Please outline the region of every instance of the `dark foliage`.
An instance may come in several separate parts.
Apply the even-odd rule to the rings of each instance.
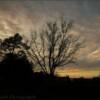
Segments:
[[[27,59],[26,56],[21,57],[15,54],[14,54],[10,53],[12,54],[7,54],[4,59],[0,64],[0,80],[1,84],[0,85],[4,85],[2,86],[0,86],[0,90],[2,87],[4,91],[5,89],[5,92],[10,93],[15,93],[19,91],[19,93],[22,92],[20,93],[29,92],[27,91],[31,90],[32,85],[33,75],[32,66]]]
[[[0,49],[6,53],[15,53],[15,50],[18,49],[23,50],[24,51],[29,49],[29,46],[25,43],[22,42],[23,38],[22,37],[19,33],[16,33],[15,35],[4,39],[3,42],[1,39],[0,44]]]
[[[14,54],[7,54],[4,59],[0,64],[0,70],[1,72],[0,73],[2,77],[3,80],[7,79],[10,80],[21,80],[19,81],[24,80],[29,80],[32,76],[33,72],[32,71],[32,66],[28,61],[26,57],[27,56],[19,57],[18,55]]]

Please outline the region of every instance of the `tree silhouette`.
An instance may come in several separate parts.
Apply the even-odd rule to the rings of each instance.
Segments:
[[[3,51],[5,55],[3,59],[0,63],[0,74],[1,78],[10,80],[14,80],[15,78],[15,80],[19,79],[23,80],[24,79],[29,79],[32,75],[33,71],[32,70],[32,66],[30,62],[28,61],[26,52],[24,51],[27,51],[29,48],[29,46],[26,46],[28,45],[22,42],[23,38],[17,33],[13,36],[8,38],[5,38],[4,40],[0,42],[0,47],[2,51]]]
[[[8,81],[15,80],[21,80],[19,81],[26,80],[30,80],[28,79],[32,78],[33,73],[32,68],[31,62],[30,64],[29,61],[28,61],[26,56],[20,57],[18,56],[20,55],[14,54],[9,53],[8,55],[7,53],[5,57],[0,64],[0,73],[1,75],[0,76],[5,80],[10,80]]]
[[[20,57],[19,56],[19,55],[12,53],[8,53],[10,54],[6,54],[4,58],[0,63],[0,82],[3,82],[3,84],[4,85],[0,86],[0,90],[2,88],[10,94],[15,93],[20,93],[18,94],[23,93],[21,94],[25,93],[29,93],[28,92],[30,93],[33,83],[32,85],[33,77],[33,75],[32,64],[28,61],[26,56]]]
[[[61,66],[65,66],[66,64],[73,63],[77,60],[76,59],[75,55],[77,51],[78,51],[81,46],[81,41],[79,37],[71,35],[72,34],[68,34],[69,30],[71,30],[72,26],[72,22],[67,23],[64,19],[61,19],[60,23],[59,23],[56,21],[52,22],[48,22],[45,29],[43,29],[40,33],[36,32],[30,37],[32,37],[31,42],[31,46],[30,53],[28,50],[28,53],[36,66],[40,66],[42,70],[44,73],[48,73],[52,75],[54,75],[55,70],[56,68]]]
[[[0,49],[4,51],[4,53],[14,53],[17,48],[17,52],[19,48],[21,50],[23,51],[29,49],[29,46],[21,41],[24,39],[18,34],[20,33],[16,33],[14,36],[7,38],[6,38],[2,41],[0,41]]]

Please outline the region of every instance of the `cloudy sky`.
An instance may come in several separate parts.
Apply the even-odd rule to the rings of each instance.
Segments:
[[[77,63],[77,65],[68,65],[63,68],[57,69],[57,73],[60,75],[69,75],[72,77],[78,77],[83,76],[88,77],[95,76],[100,74],[100,0],[0,0],[0,38],[4,38],[10,36],[15,33],[18,32],[27,36],[33,31],[38,29],[42,27],[45,22],[52,19],[56,19],[60,17],[60,16],[64,16],[66,19],[67,20],[74,20],[74,26],[72,31],[70,31],[74,34],[79,34],[85,38],[85,46],[79,52],[79,57]]]

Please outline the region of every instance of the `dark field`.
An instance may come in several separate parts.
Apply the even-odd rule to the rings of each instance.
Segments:
[[[99,94],[100,88],[100,80],[98,76],[98,78],[86,79],[83,78],[71,79],[68,77],[62,77],[64,78],[49,76],[50,75],[45,75],[41,73],[35,73],[33,76],[33,80],[29,81],[26,80],[18,82],[16,81],[9,80],[9,82],[0,82],[0,99],[3,100],[8,100],[6,99],[13,100],[45,100],[79,100],[83,99],[86,100],[87,98],[90,99],[99,100],[100,96],[100,92]]]

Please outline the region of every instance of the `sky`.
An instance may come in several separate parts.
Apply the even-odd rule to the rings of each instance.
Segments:
[[[74,22],[74,26],[72,30],[70,31],[74,34],[78,34],[85,38],[84,48],[82,48],[79,52],[77,63],[77,65],[73,65],[71,64],[64,66],[66,67],[58,68],[56,71],[56,72],[59,76],[63,76],[70,75],[70,77],[89,77],[96,76],[100,75],[100,0],[0,0],[0,38],[4,39],[4,38],[12,35],[18,32],[23,35],[28,36],[29,36],[29,34],[35,30],[41,29],[45,23],[49,20],[53,19],[57,19],[61,17],[62,15],[67,20],[73,20]]]

